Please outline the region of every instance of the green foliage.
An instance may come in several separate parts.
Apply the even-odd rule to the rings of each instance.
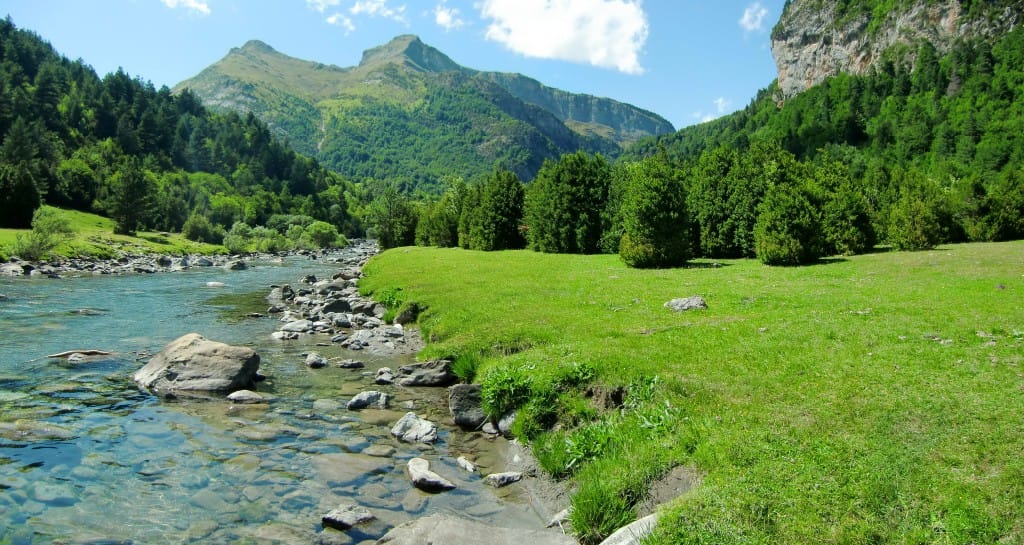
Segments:
[[[481,399],[484,412],[489,419],[496,420],[519,407],[530,398],[533,381],[530,368],[523,366],[501,366],[490,369],[481,379]]]
[[[182,235],[189,240],[214,244],[221,244],[224,238],[225,234],[221,227],[213,225],[205,215],[194,211],[187,219],[182,228]]]
[[[188,89],[175,94],[119,71],[100,78],[88,65],[62,57],[33,33],[17,29],[9,19],[0,22],[0,168],[0,226],[27,227],[35,209],[45,202],[84,211],[99,211],[114,216],[119,234],[147,228],[177,231],[195,211],[226,228],[238,221],[260,226],[273,214],[302,213],[330,223],[352,235],[360,235],[363,229],[349,211],[359,198],[360,190],[321,167],[315,160],[300,156],[272,136],[270,129],[252,114],[208,112]]]
[[[771,187],[760,206],[760,212],[754,230],[756,253],[759,260],[768,265],[796,265],[810,263],[821,257],[822,245],[820,220],[808,197],[806,190],[799,186],[788,184]]]
[[[305,228],[304,236],[311,241],[316,248],[328,248],[340,246],[344,246],[347,242],[344,238],[340,236],[334,225],[321,221],[316,221]]]
[[[401,194],[394,185],[390,184],[385,187],[380,195],[370,204],[367,216],[367,220],[374,230],[375,234],[382,249],[387,249],[402,246],[412,245],[415,240],[415,233],[417,217],[414,207],[409,198]]]
[[[920,200],[914,195],[906,194],[897,201],[891,209],[888,230],[888,240],[896,248],[900,250],[925,250],[933,248],[942,240],[941,226],[932,203]]]
[[[602,236],[608,227],[606,211],[611,180],[611,167],[600,154],[591,156],[582,151],[564,155],[557,161],[546,161],[529,188],[524,207],[524,219],[527,229],[527,240],[531,249],[543,252],[590,254],[600,252]]]
[[[477,250],[490,251],[522,248],[526,244],[521,229],[525,191],[518,177],[510,171],[499,169],[487,178],[482,185],[469,189],[474,193],[466,198],[463,208],[463,218],[460,218],[461,234],[458,244],[462,247]]]
[[[777,83],[761,91],[745,110],[656,139],[642,140],[624,155],[625,159],[664,154],[688,173],[689,208],[700,229],[700,255],[720,257],[753,255],[745,233],[751,232],[750,205],[762,198],[765,186],[757,182],[758,170],[743,169],[742,158],[752,154],[760,141],[774,140],[803,163],[817,162],[819,157],[840,164],[847,174],[827,166],[834,176],[849,181],[834,184],[820,183],[824,192],[811,203],[824,209],[823,224],[829,252],[848,254],[867,250],[874,242],[887,240],[887,231],[906,176],[930,179],[945,193],[942,199],[929,201],[940,227],[939,242],[1016,238],[1015,228],[997,236],[991,226],[1012,223],[1016,208],[1009,204],[1008,214],[999,212],[1004,180],[1024,167],[1024,69],[1024,30],[1018,26],[1006,33],[958,41],[944,54],[927,42],[891,51],[865,75],[839,74],[785,101],[780,107]],[[903,3],[831,3],[828,8],[841,21],[843,9],[861,16],[904,9]],[[966,20],[1000,15],[1012,2],[966,2],[962,7]],[[897,216],[907,219],[909,205],[902,204]]]
[[[623,231],[619,253],[626,264],[632,267],[667,267],[683,265],[689,258],[691,244],[685,190],[682,183],[665,163],[652,157],[616,170],[624,175],[626,179],[618,183],[624,187],[620,215]]]
[[[23,259],[35,261],[41,260],[55,248],[70,237],[73,233],[69,221],[55,209],[46,205],[37,209],[33,215],[30,232],[24,235],[18,233],[15,242],[9,251]]]

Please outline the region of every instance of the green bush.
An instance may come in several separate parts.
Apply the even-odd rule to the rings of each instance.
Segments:
[[[67,219],[55,208],[44,206],[39,208],[34,212],[31,223],[31,231],[23,235],[18,233],[10,251],[24,260],[37,261],[43,258],[59,245],[70,237],[73,232]]]
[[[887,231],[890,243],[897,249],[911,251],[933,249],[943,238],[942,228],[935,208],[931,203],[924,201],[913,195],[907,194],[902,197],[892,207]]]
[[[185,222],[182,228],[182,235],[186,238],[193,241],[214,244],[222,244],[225,234],[222,228],[211,223],[209,219],[204,215],[198,212],[193,212]]]
[[[623,230],[619,251],[620,256],[628,266],[640,268],[667,267],[683,265],[689,258],[691,253],[686,206],[686,196],[684,186],[674,175],[668,165],[656,158],[649,158],[616,170],[616,174],[622,173],[626,178],[619,216]]]
[[[778,184],[769,189],[759,208],[759,214],[754,229],[755,252],[761,262],[768,265],[798,265],[812,262],[820,257],[822,251],[821,224],[817,214],[803,188],[792,184]]]
[[[348,241],[340,236],[335,226],[323,221],[316,221],[305,228],[304,237],[311,241],[315,248],[328,248],[345,245]]]

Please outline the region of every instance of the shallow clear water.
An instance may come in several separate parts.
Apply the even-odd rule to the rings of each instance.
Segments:
[[[269,337],[276,324],[271,318],[247,318],[246,313],[266,308],[264,297],[273,283],[296,283],[304,274],[327,275],[337,266],[294,256],[281,263],[257,262],[243,272],[213,268],[135,276],[0,280],[0,543],[356,543],[375,540],[390,527],[431,512],[446,511],[509,527],[537,525],[538,518],[521,491],[487,489],[477,476],[460,472],[453,460],[462,453],[476,456],[481,464],[501,470],[502,443],[447,428],[433,447],[402,444],[390,437],[389,429],[411,403],[417,413],[441,424],[449,420],[440,390],[393,390],[395,410],[350,412],[343,407],[349,396],[373,388],[369,375],[379,366],[396,366],[413,360],[411,356],[388,359],[315,344],[326,337],[280,344]],[[271,404],[235,407],[225,401],[164,401],[139,390],[130,378],[148,356],[179,336],[194,331],[216,341],[253,346],[262,357],[261,371],[270,377],[258,390],[273,397]],[[429,459],[432,469],[458,484],[456,491],[431,496],[410,487],[403,463],[416,455]],[[320,526],[321,516],[342,503],[359,503],[370,509],[379,520],[343,535]],[[366,370],[306,369],[301,354],[314,349],[329,357],[353,357],[367,362]],[[72,349],[101,349],[117,355],[77,365],[45,356]],[[224,287],[208,287],[206,282],[223,282]]]

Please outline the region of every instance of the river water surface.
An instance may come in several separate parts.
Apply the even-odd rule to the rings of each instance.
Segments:
[[[205,267],[175,273],[54,279],[0,279],[0,544],[84,543],[370,543],[396,524],[435,512],[446,512],[508,527],[536,527],[540,521],[526,494],[514,487],[495,491],[482,485],[479,476],[458,470],[453,459],[462,454],[474,455],[485,468],[502,471],[505,444],[444,427],[435,446],[402,444],[390,437],[389,428],[408,408],[442,425],[450,421],[442,399],[445,390],[387,390],[395,396],[392,410],[346,411],[345,402],[358,391],[375,388],[370,379],[375,368],[411,363],[413,356],[385,358],[317,345],[328,337],[280,343],[269,337],[278,324],[271,318],[249,318],[247,313],[266,311],[265,297],[272,283],[295,283],[307,273],[325,277],[338,266],[297,256],[280,262],[256,261],[244,272]],[[191,331],[222,342],[252,346],[261,356],[261,371],[270,377],[257,390],[274,398],[266,405],[233,406],[226,401],[166,401],[138,390],[130,376],[168,342]],[[416,455],[429,459],[432,469],[459,485],[455,491],[432,495],[413,489],[404,473],[405,462]],[[366,506],[379,520],[345,533],[321,527],[321,516],[344,502]],[[305,368],[302,353],[315,349],[328,357],[353,357],[367,362],[366,370]],[[45,356],[67,350],[92,348],[115,352],[115,356],[77,364]]]

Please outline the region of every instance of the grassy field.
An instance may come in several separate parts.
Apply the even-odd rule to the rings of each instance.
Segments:
[[[74,233],[73,237],[56,248],[53,252],[59,256],[87,256],[99,258],[115,258],[122,252],[133,254],[164,254],[171,255],[202,254],[207,255],[227,252],[222,246],[198,243],[186,239],[179,234],[174,234],[151,232],[138,232],[135,236],[117,235],[113,234],[114,223],[111,219],[81,211],[60,209],[60,213],[68,220]],[[12,253],[11,249],[19,234],[26,234],[29,230],[0,229],[0,258],[6,259]]]
[[[418,321],[430,343],[423,356],[454,356],[461,373],[485,383],[485,402],[492,412],[520,406],[516,429],[529,438],[544,467],[577,483],[572,522],[584,543],[594,543],[633,515],[649,484],[674,465],[690,467],[701,484],[666,506],[653,543],[1023,543],[1024,536],[1024,242],[945,246],[929,252],[870,254],[799,268],[770,268],[750,260],[696,262],[686,269],[632,271],[613,256],[544,255],[525,251],[482,253],[453,249],[400,248],[380,254],[367,265],[361,289],[429,307]],[[678,314],[662,307],[671,298],[702,294],[710,308]]]

